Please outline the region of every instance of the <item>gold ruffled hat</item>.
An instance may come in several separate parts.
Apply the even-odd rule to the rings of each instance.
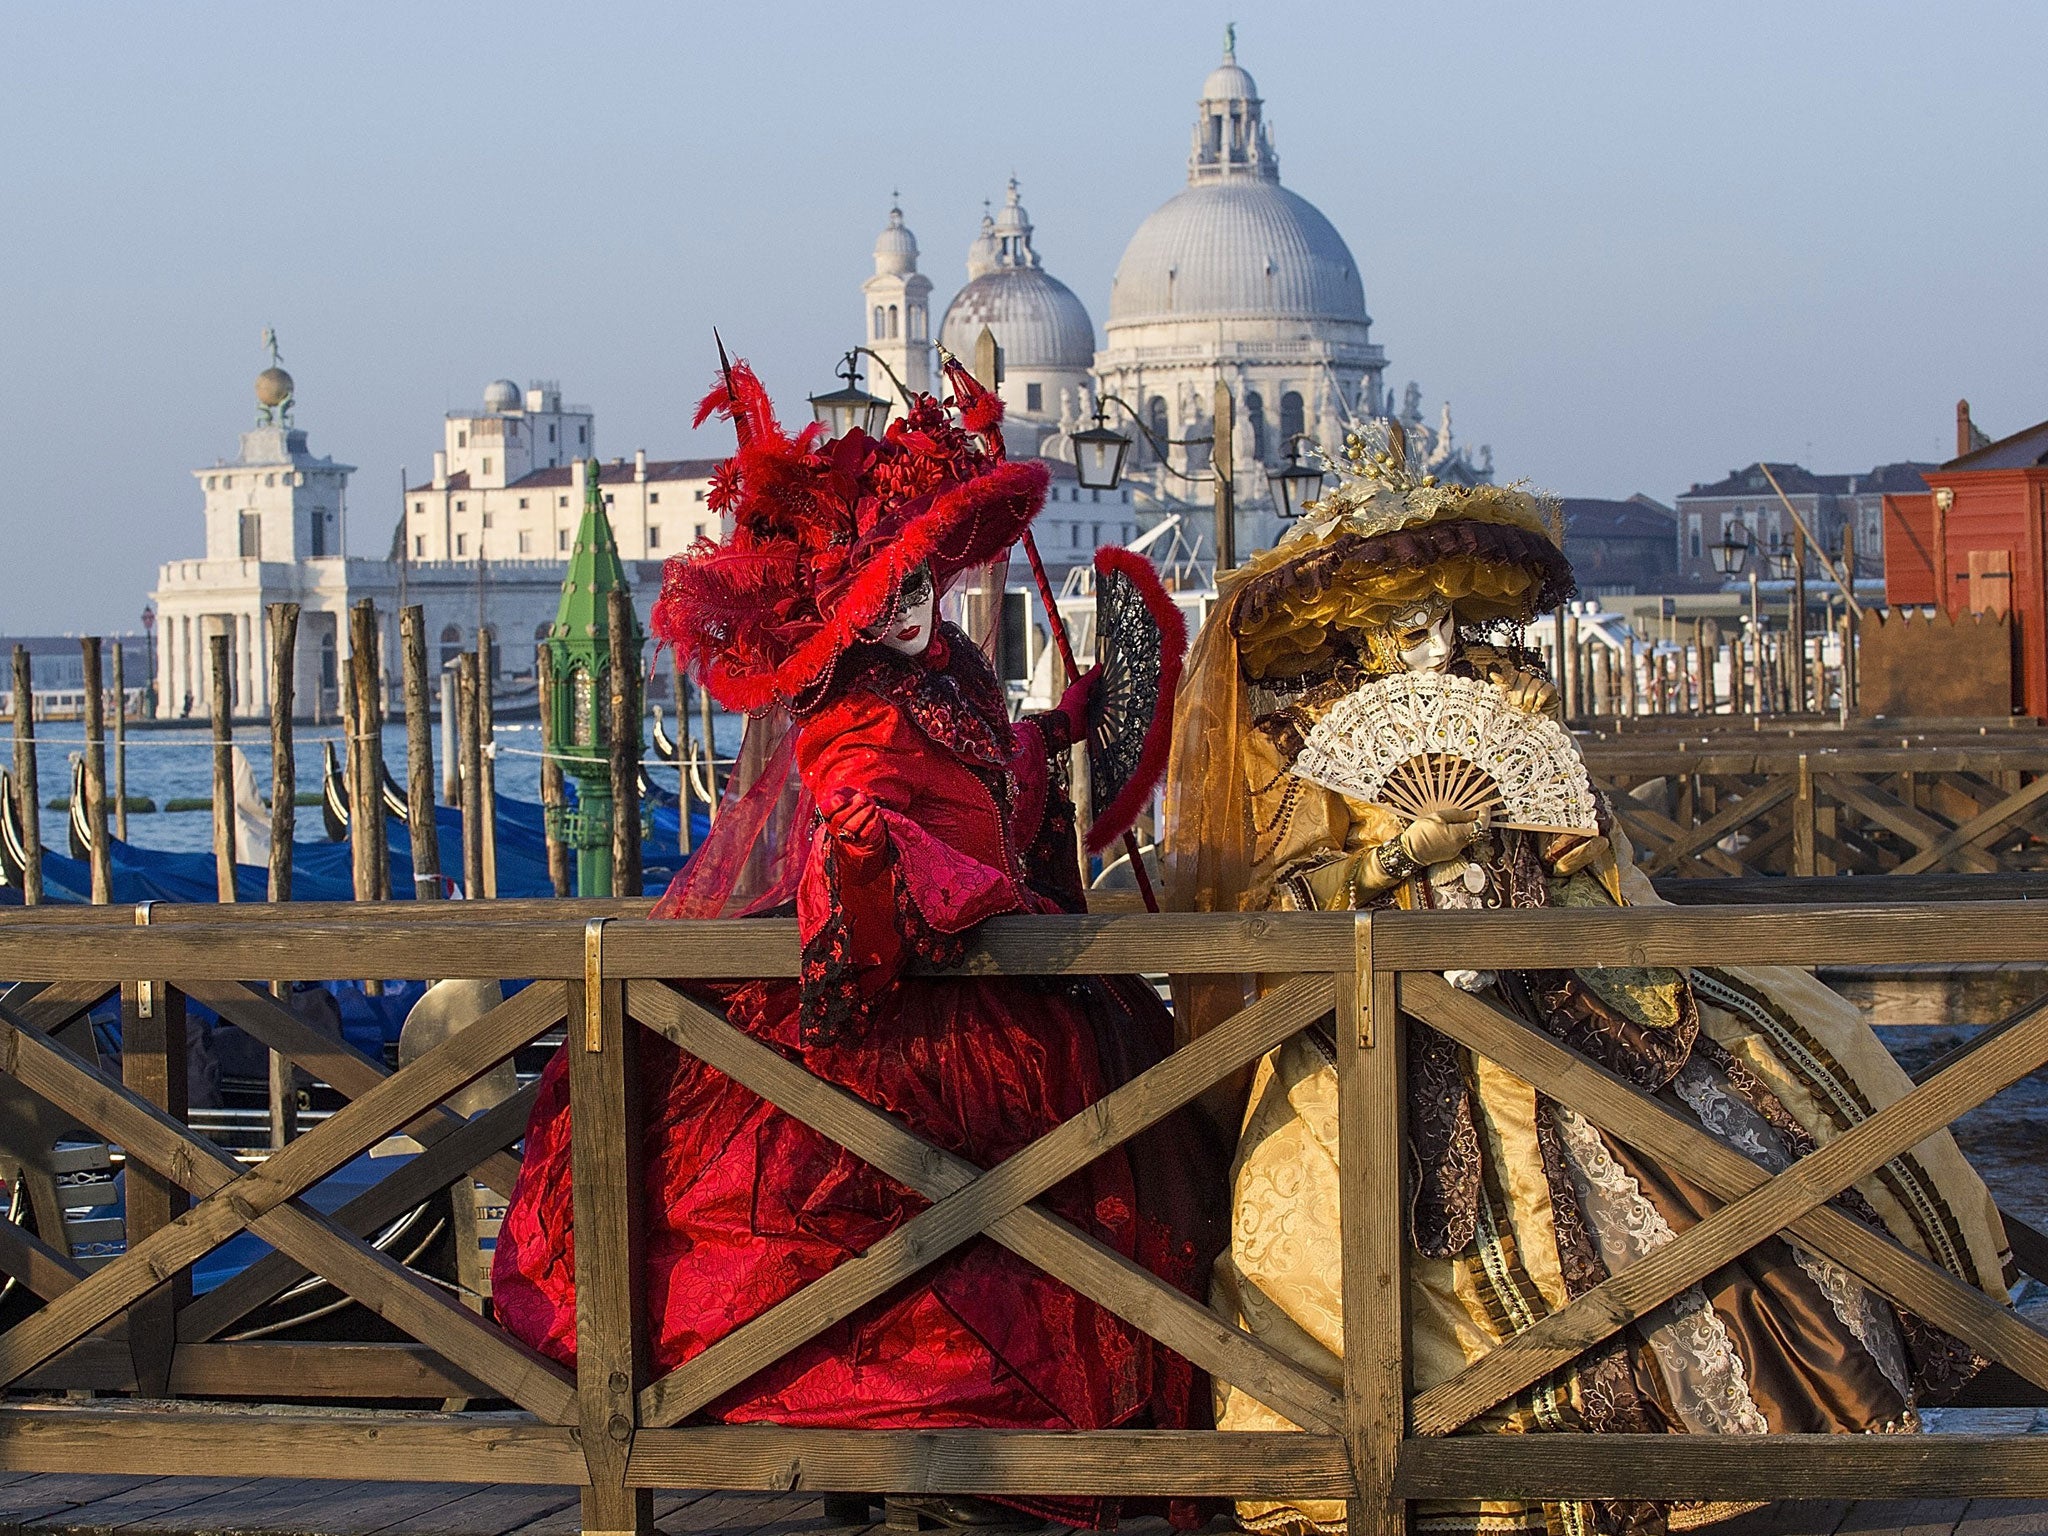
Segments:
[[[1255,556],[1228,584],[1225,609],[1247,679],[1282,683],[1314,671],[1347,644],[1422,608],[1452,603],[1463,623],[1521,622],[1565,602],[1576,590],[1564,552],[1562,514],[1558,502],[1519,483],[1507,486],[1446,484],[1410,463],[1400,423],[1388,422],[1383,429],[1349,434],[1337,458],[1323,457],[1324,467],[1338,477],[1336,488],[1308,506],[1301,519],[1276,546]]]

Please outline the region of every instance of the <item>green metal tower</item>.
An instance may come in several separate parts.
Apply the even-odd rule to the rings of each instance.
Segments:
[[[599,462],[593,459],[585,464],[585,505],[565,578],[556,620],[548,638],[555,682],[551,697],[541,703],[546,749],[560,758],[565,773],[576,780],[576,806],[553,813],[555,835],[575,851],[579,897],[613,895],[612,830],[613,802],[609,761],[609,708],[612,665],[640,668],[644,637],[635,612],[630,633],[614,638],[609,629],[609,593],[628,587],[601,489]]]

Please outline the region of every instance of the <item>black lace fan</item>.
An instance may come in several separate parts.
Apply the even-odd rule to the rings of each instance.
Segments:
[[[1086,840],[1091,851],[1101,851],[1135,822],[1167,765],[1174,700],[1186,644],[1185,623],[1149,559],[1119,547],[1104,547],[1095,555],[1096,653],[1103,677],[1092,701],[1088,753],[1094,814]]]

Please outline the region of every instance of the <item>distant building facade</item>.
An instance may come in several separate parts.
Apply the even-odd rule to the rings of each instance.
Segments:
[[[1816,474],[1797,464],[1770,462],[1770,473],[1831,560],[1839,553],[1844,528],[1854,526],[1857,578],[1880,579],[1886,570],[1884,500],[1887,495],[1925,490],[1924,474],[1935,465],[1903,460],[1859,474]],[[1711,550],[1736,523],[1741,525],[1757,551],[1786,544],[1797,532],[1760,461],[1709,484],[1697,483],[1676,498],[1679,523],[1680,572],[1689,585],[1719,585],[1722,579],[1713,568]],[[1809,574],[1817,573],[1820,564],[1809,556]]]
[[[1675,592],[1685,585],[1680,570],[1677,524],[1673,510],[1641,494],[1625,500],[1562,498],[1565,527],[1565,554],[1571,563],[1581,596],[1591,598]]]

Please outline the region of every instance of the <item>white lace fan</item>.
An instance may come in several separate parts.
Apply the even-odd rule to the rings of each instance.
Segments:
[[[1569,733],[1552,719],[1516,708],[1497,685],[1443,674],[1402,674],[1366,684],[1337,703],[1311,731],[1291,770],[1295,775],[1364,802],[1382,804],[1410,818],[1449,808],[1477,811],[1493,825],[1541,832],[1595,834],[1595,804],[1585,765]]]

